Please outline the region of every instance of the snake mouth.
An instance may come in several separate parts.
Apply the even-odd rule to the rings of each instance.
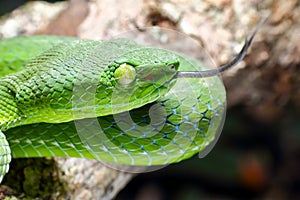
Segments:
[[[148,64],[135,67],[137,75],[136,82],[139,85],[154,85],[158,87],[165,85],[169,83],[173,80],[176,75],[180,64],[178,60],[170,62],[168,62],[161,64]]]

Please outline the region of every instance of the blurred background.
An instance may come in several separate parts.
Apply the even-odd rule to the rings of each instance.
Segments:
[[[175,30],[186,34],[197,40],[211,57],[217,66],[226,63],[239,51],[245,32],[250,32],[263,14],[270,13],[269,17],[255,39],[253,46],[244,61],[234,70],[224,74],[224,83],[227,90],[228,106],[227,115],[223,131],[217,143],[211,152],[204,158],[199,159],[197,155],[191,159],[169,166],[157,171],[136,175],[115,195],[115,199],[123,200],[132,199],[140,200],[153,199],[162,200],[166,199],[185,200],[212,199],[300,199],[300,63],[300,2],[296,0],[285,1],[281,0],[213,0],[197,1],[179,0],[109,1],[99,0],[89,1],[79,0],[38,2],[40,1],[0,0],[0,37],[5,38],[21,35],[44,34],[65,35],[96,39],[107,39],[117,34],[137,28],[137,24],[142,27],[149,26],[156,26]],[[17,194],[24,193],[21,189]],[[195,57],[200,56],[195,52]]]

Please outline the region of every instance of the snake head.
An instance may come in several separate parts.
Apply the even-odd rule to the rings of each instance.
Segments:
[[[131,51],[123,55],[115,61],[118,66],[114,73],[114,77],[119,86],[126,87],[134,85],[138,87],[146,87],[150,85],[154,85],[158,87],[169,84],[173,78],[176,74],[180,64],[179,59],[174,53],[166,50],[161,49],[147,48],[146,47]]]
[[[111,109],[116,110],[109,113],[121,112],[137,108],[149,103],[153,102],[168,92],[175,82],[174,76],[176,75],[180,64],[178,56],[170,51],[159,49],[155,49],[147,47],[136,46],[136,47],[129,50],[115,58],[111,64],[104,73],[103,78],[105,87],[100,86],[95,97],[99,96],[99,102],[96,101],[101,107],[103,99],[102,91],[105,90],[107,98],[111,99],[110,104],[111,108],[109,108],[106,103],[102,111]]]

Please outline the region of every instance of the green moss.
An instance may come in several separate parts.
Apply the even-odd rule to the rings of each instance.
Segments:
[[[33,158],[31,159],[14,159],[11,163],[9,172],[6,176],[2,184],[4,184],[14,189],[21,198],[22,199],[30,199],[34,198],[43,199],[49,199],[53,193],[64,193],[63,183],[59,182],[57,175],[57,168],[52,159],[38,158]]]

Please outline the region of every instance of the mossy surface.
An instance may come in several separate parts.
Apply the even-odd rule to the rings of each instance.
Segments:
[[[54,193],[62,194],[64,190],[63,187],[63,183],[59,182],[56,165],[52,159],[40,158],[33,158],[31,159],[13,159],[10,165],[10,169],[8,174],[6,175],[2,184],[8,186],[14,190],[14,194],[20,199],[30,199],[34,198],[41,199],[48,199],[52,197]]]

